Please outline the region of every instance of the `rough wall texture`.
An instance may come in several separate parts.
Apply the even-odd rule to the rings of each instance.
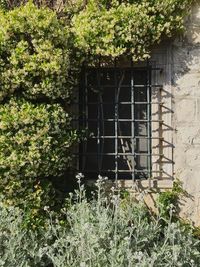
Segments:
[[[184,35],[173,42],[171,56],[172,54],[172,82],[173,104],[174,115],[173,116],[173,127],[174,131],[173,135],[174,153],[174,177],[180,179],[189,195],[187,198],[181,200],[181,215],[186,218],[193,221],[196,225],[200,225],[200,3],[197,3],[193,8],[191,14],[186,21],[186,31]]]

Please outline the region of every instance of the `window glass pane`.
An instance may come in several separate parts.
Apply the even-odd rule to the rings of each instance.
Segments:
[[[147,102],[147,88],[145,87],[134,87],[134,98],[135,102]]]
[[[97,153],[98,149],[97,143],[97,139],[90,139],[90,137],[87,141],[87,153]]]
[[[88,119],[98,119],[98,105],[96,104],[88,104]]]
[[[102,115],[104,119],[114,119],[115,117],[115,105],[113,104],[103,104],[102,106],[101,104],[101,109]]]
[[[132,116],[131,111],[131,105],[121,104],[119,104],[118,111],[119,120],[120,119],[131,119]]]
[[[111,87],[103,87],[102,90],[102,102],[106,102],[115,103],[115,86]]]
[[[136,169],[139,170],[143,170],[144,168],[144,171],[147,167],[148,165],[147,159],[148,161],[148,156],[146,155],[140,155],[136,157]]]
[[[104,171],[111,170],[115,170],[115,157],[111,156],[105,156],[104,154],[102,162],[102,168],[100,168]]]
[[[97,155],[88,155],[87,154],[85,163],[85,167],[84,171],[91,170],[99,172],[98,171],[98,160]]]
[[[101,131],[102,135],[109,136],[114,136],[115,134],[115,126],[114,122],[106,122],[102,123],[102,126]]]
[[[106,153],[115,153],[115,139],[107,138],[106,137],[103,141],[103,152]]]
[[[118,96],[119,102],[131,102],[131,88],[130,86],[128,87],[121,87],[120,91],[119,92],[119,98]]]
[[[147,118],[147,105],[143,104],[139,104],[135,105],[134,113],[135,115],[135,119],[140,120],[146,120]]]
[[[146,122],[135,122],[135,129],[134,127],[135,131],[135,135],[138,136],[147,136],[147,127],[148,123]]]
[[[118,135],[121,136],[131,136],[132,134],[132,123],[130,122],[125,122],[127,121],[123,122],[125,121],[122,121],[118,122]]]
[[[148,151],[148,139],[146,138],[137,138],[135,142],[136,143],[135,150],[137,153],[147,153]]]

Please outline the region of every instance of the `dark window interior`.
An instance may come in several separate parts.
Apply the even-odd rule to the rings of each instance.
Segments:
[[[79,155],[79,171],[85,174],[86,178],[91,179],[96,179],[98,174],[106,176],[110,179],[137,179],[150,177],[151,173],[151,101],[150,70],[146,68],[105,68],[86,68],[83,72],[83,78],[81,83],[79,100],[80,106],[80,123],[82,127],[88,129],[89,135],[88,139],[80,144]]]

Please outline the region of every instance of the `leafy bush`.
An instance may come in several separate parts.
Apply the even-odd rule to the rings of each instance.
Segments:
[[[160,214],[165,218],[169,218],[172,216],[173,221],[178,219],[178,214],[177,210],[178,206],[179,198],[182,196],[188,197],[188,193],[184,190],[182,186],[182,182],[177,179],[177,180],[174,181],[172,190],[168,190],[160,193],[157,200],[157,205],[159,209]],[[173,211],[172,215],[171,212],[171,211]],[[172,208],[173,206],[173,210]]]
[[[114,1],[91,0],[83,10],[74,16],[72,21],[73,25],[73,29],[76,39],[76,44],[78,48],[91,55],[98,55],[116,57],[125,54],[131,55],[135,61],[149,57],[152,45],[159,43],[162,37],[166,36],[171,37],[172,34],[183,29],[183,19],[192,1],[190,0],[158,0],[154,1],[150,0],[137,1],[139,0],[124,1],[112,0]]]
[[[70,116],[67,112],[67,105],[70,101],[72,85],[74,77],[71,73],[75,67],[70,65],[73,61],[69,41],[70,37],[68,24],[57,17],[56,13],[46,7],[38,8],[30,0],[27,4],[9,11],[0,10],[0,167],[0,190],[3,195],[4,203],[25,208],[27,221],[33,221],[34,225],[41,221],[44,205],[52,206],[56,201],[53,187],[50,178],[56,178],[62,175],[71,163],[71,147],[77,139],[77,132],[72,129]],[[10,1],[14,4],[18,1]]]
[[[7,97],[16,93],[21,94],[28,99],[48,98],[49,99],[68,99],[71,89],[72,77],[69,75],[70,67],[69,27],[56,17],[56,13],[47,8],[37,8],[32,2],[8,12],[1,12],[0,19],[0,101]]]
[[[44,228],[40,228],[40,231],[26,231],[20,226],[23,222],[23,214],[17,209],[10,208],[8,209],[0,205],[0,254],[1,262],[0,266],[10,267],[15,265],[20,266],[47,266],[51,262],[53,267],[84,266],[110,266],[117,267],[134,266],[138,267],[145,266],[167,267],[178,266],[199,266],[200,262],[200,250],[199,241],[193,238],[190,230],[186,230],[177,223],[166,222],[165,227],[160,222],[160,218],[152,218],[142,204],[138,204],[131,198],[121,199],[118,193],[114,190],[107,196],[101,179],[97,183],[97,191],[93,193],[95,196],[90,202],[86,199],[84,187],[80,185],[79,190],[66,201],[66,207],[62,210],[62,215],[56,216],[50,212]]]
[[[22,203],[26,198],[30,198],[35,191],[34,186],[40,186],[45,185],[44,178],[53,176],[58,177],[62,175],[66,168],[70,166],[71,157],[70,154],[70,148],[77,136],[75,132],[71,129],[69,116],[59,104],[33,104],[22,99],[17,99],[13,98],[6,104],[0,106],[0,187],[1,191],[6,199],[13,200],[15,204]]]

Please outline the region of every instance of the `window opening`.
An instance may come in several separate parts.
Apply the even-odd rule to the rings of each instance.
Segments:
[[[118,67],[88,67],[83,69],[83,80],[82,78],[79,100],[79,105],[80,115],[79,122],[82,128],[88,129],[89,135],[86,141],[82,142],[79,149],[79,171],[85,174],[88,179],[96,179],[98,174],[106,176],[110,179],[131,179],[150,178],[152,174],[151,124],[152,120],[151,115],[151,66],[142,68],[126,67],[122,68]]]

